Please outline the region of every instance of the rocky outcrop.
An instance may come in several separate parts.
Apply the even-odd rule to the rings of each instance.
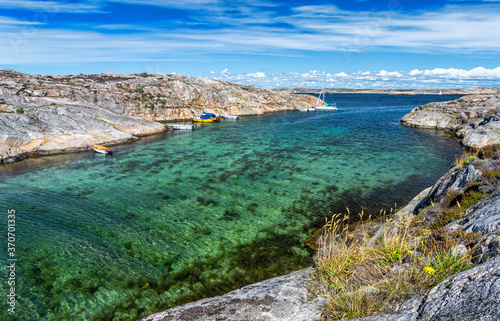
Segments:
[[[472,255],[472,259],[474,263],[479,264],[483,263],[492,258],[500,255],[500,229],[482,236],[478,241],[475,247],[474,251]]]
[[[32,155],[41,155],[88,150],[92,144],[116,144],[130,142],[138,139],[137,137],[161,132],[165,130],[165,126],[158,123],[124,115],[117,115],[102,108],[87,104],[80,104],[76,106],[71,102],[60,100],[56,103],[51,102],[45,98],[36,99],[37,105],[33,107],[33,102],[26,103],[16,97],[7,97],[3,99],[22,110],[22,113],[0,113],[0,163],[16,161]]]
[[[166,131],[165,126],[155,122],[187,119],[200,114],[204,110],[222,114],[255,115],[294,109],[315,104],[317,98],[306,95],[293,95],[247,86],[201,78],[191,78],[175,75],[140,74],[136,75],[122,75],[111,73],[72,76],[28,75],[0,68],[0,163],[18,160],[31,155],[38,155],[85,150],[92,144],[116,144],[135,140],[140,136]]]
[[[447,228],[454,230],[463,230],[467,232],[474,232],[485,235],[492,232],[500,230],[500,190],[497,190],[495,193],[482,200],[482,201],[472,206],[464,217],[448,225]]]
[[[221,296],[202,300],[180,306],[145,317],[140,321],[220,321],[257,320],[265,321],[269,320],[278,321],[292,320],[297,321],[311,321],[320,319],[322,306],[325,302],[325,298],[313,298],[309,289],[312,267],[283,276],[253,284]]]
[[[75,103],[91,104],[117,114],[131,116],[154,121],[166,121],[182,119],[187,119],[200,114],[204,110],[220,114],[253,115],[259,115],[267,113],[295,109],[299,107],[315,105],[316,98],[308,95],[293,95],[283,92],[276,92],[266,89],[203,78],[191,78],[178,75],[146,74],[123,75],[111,73],[95,75],[55,76],[33,76],[0,69],[0,96],[16,96],[24,98],[28,102],[40,97],[56,99],[64,98]]]
[[[458,169],[454,166],[444,175],[437,181],[427,195],[424,197],[426,201],[430,199],[436,202],[444,198],[448,194],[453,192],[457,193],[461,193],[465,190],[469,183],[476,181],[481,175],[481,171],[475,168],[471,163],[466,166],[464,166]],[[426,203],[424,202],[419,204],[420,206]]]
[[[401,124],[406,126],[422,128],[426,128],[456,131],[458,137],[462,139],[463,146],[473,149],[479,149],[486,146],[500,144],[500,95],[480,95],[466,96],[453,101],[432,103],[416,107],[408,114],[402,118]]]

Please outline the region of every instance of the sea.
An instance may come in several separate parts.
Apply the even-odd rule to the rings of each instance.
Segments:
[[[305,240],[335,214],[350,213],[355,216],[362,212],[371,216],[402,206],[438,179],[462,152],[457,140],[439,131],[410,128],[399,125],[400,119],[415,107],[430,102],[450,100],[460,97],[449,95],[327,94],[325,100],[338,106],[338,110],[308,112],[290,111],[201,125],[195,131],[178,131],[147,137],[136,143],[115,146],[113,156],[86,152],[31,158],[15,163],[0,166],[0,264],[1,281],[0,320],[132,320],[190,301],[222,294],[257,281],[282,275],[312,265],[313,251],[305,245]]]

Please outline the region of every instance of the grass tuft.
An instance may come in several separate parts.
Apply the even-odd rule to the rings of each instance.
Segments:
[[[447,277],[472,267],[469,254],[462,255],[454,254],[453,249],[465,236],[459,233],[451,233],[443,228],[433,232],[425,230],[411,219],[392,220],[386,224],[383,235],[374,247],[367,246],[367,241],[351,238],[349,228],[349,214],[345,215],[337,215],[327,222],[318,241],[319,249],[316,259],[317,268],[314,273],[315,284],[328,300],[325,312],[327,318],[332,320],[361,318],[382,313],[390,313],[395,311],[403,301],[416,294],[424,292],[437,284]]]
[[[478,158],[477,153],[472,154],[470,153],[464,153],[459,157],[455,159],[455,164],[456,168],[461,168],[470,161]]]

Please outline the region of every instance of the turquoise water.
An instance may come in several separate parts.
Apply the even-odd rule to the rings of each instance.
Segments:
[[[16,209],[16,318],[7,312],[7,305],[0,310],[1,320],[131,320],[184,302],[224,293],[247,284],[311,265],[311,254],[303,243],[314,229],[320,227],[325,218],[349,208],[354,214],[362,209],[371,214],[405,203],[443,174],[461,150],[457,142],[434,131],[420,130],[398,126],[399,119],[417,105],[433,101],[456,99],[454,96],[406,96],[337,94],[328,96],[327,101],[337,102],[338,111],[286,112],[202,126],[193,132],[171,133],[148,138],[139,143],[114,147],[115,155],[108,157],[90,152],[30,159],[19,163],[0,166],[0,195],[2,258],[7,258],[7,210]],[[8,294],[6,281],[1,283],[2,297]],[[1,272],[6,276],[8,272],[4,265]]]

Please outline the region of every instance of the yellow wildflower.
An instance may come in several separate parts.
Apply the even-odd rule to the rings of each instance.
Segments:
[[[427,273],[431,275],[435,273],[436,271],[431,267],[426,266],[425,268],[424,266],[424,269]]]
[[[413,251],[409,250],[407,251],[409,254],[413,254]]]

